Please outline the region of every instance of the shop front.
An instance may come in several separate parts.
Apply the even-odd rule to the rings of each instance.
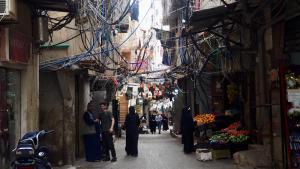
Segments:
[[[1,27],[0,30],[1,35],[0,38],[0,103],[0,168],[9,168],[9,164],[11,159],[10,155],[11,155],[10,151],[15,147],[17,141],[20,137],[22,131],[23,133],[26,129],[23,127],[21,132],[21,126],[27,124],[28,121],[22,122],[21,118],[21,90],[26,90],[26,84],[25,79],[30,77],[33,78],[33,75],[27,76],[28,73],[31,73],[26,69],[30,57],[31,43],[30,38],[25,34],[21,32],[14,29],[7,28]],[[22,96],[22,100],[25,101],[26,99],[26,95]],[[23,109],[27,107],[28,109],[28,105],[23,104]],[[22,119],[26,119],[24,113]],[[22,75],[25,78],[21,78]],[[34,89],[33,86],[30,88]]]
[[[20,106],[21,108],[20,99],[20,72],[16,70],[0,67],[0,168],[9,168],[10,155],[10,151],[15,147],[16,139],[19,138],[21,131],[21,123]]]
[[[300,55],[299,51],[300,43],[300,34],[299,36],[300,21],[299,23],[300,16],[297,16],[292,19],[285,21],[284,50],[285,62],[281,63],[279,71],[280,79],[281,97],[282,111],[282,124],[285,124],[282,126],[283,134],[283,143],[285,152],[284,161],[284,166],[287,168],[291,168],[296,169],[300,168],[300,110]]]

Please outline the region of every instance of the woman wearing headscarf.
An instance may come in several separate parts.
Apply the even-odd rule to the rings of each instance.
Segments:
[[[163,131],[165,131],[169,130],[168,122],[168,118],[166,114],[164,112],[162,115],[163,120],[162,118],[163,127]]]
[[[83,118],[84,122],[83,129],[84,133],[83,136],[85,148],[86,161],[93,162],[93,161],[97,161],[101,159],[101,154],[100,137],[96,132],[96,126],[98,122],[99,124],[99,119],[94,118],[92,111],[92,104],[88,102],[87,109],[84,113]]]
[[[194,138],[193,134],[194,128],[194,124],[192,114],[190,108],[191,107],[185,107],[183,110],[181,120],[181,124],[182,140],[182,144],[184,144],[184,152],[186,153],[190,153],[194,151]]]
[[[156,132],[156,122],[155,117],[156,117],[153,113],[153,111],[149,116],[149,126],[151,133],[151,134],[155,134]]]
[[[125,150],[127,153],[127,155],[130,155],[136,157],[138,156],[138,144],[139,130],[140,121],[139,117],[137,113],[135,113],[135,109],[132,105],[131,107],[130,105],[129,112],[126,117],[124,127],[126,131],[126,145]]]

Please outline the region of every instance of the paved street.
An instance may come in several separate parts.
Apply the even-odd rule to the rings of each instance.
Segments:
[[[125,140],[121,139],[117,140],[115,144],[118,158],[118,160],[116,163],[106,162],[95,162],[89,163],[82,160],[76,162],[77,168],[82,169],[133,169],[233,169],[234,167],[231,160],[222,160],[206,162],[201,162],[196,160],[195,154],[185,155],[182,151],[182,147],[179,139],[172,138],[168,132],[166,132],[160,135],[156,134],[157,135],[140,135],[139,146],[139,158],[130,157],[126,156],[124,150]]]

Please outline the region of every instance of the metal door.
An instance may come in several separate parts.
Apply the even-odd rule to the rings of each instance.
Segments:
[[[0,168],[9,168],[9,131],[8,112],[6,103],[6,73],[5,69],[0,68]]]

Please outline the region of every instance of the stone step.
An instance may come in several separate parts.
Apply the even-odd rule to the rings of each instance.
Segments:
[[[267,147],[269,146],[253,145],[249,145],[249,150],[245,151],[236,152],[233,156],[234,162],[238,167],[251,167],[255,169],[270,168],[271,164],[271,157],[270,148]]]

